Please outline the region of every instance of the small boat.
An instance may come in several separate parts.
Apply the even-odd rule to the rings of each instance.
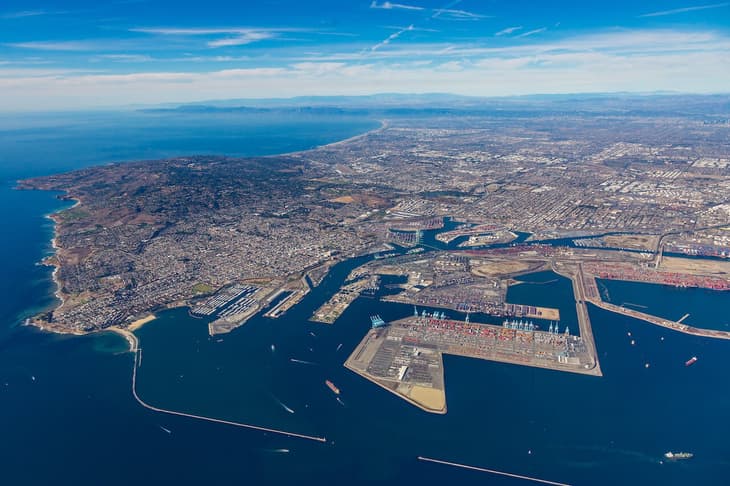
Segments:
[[[330,390],[337,395],[341,394],[339,388],[334,385],[330,380],[325,380],[325,383]]]
[[[341,348],[343,344],[341,343],[337,346],[336,351],[339,351]]]
[[[164,427],[160,425],[158,425],[159,428],[165,432],[169,434],[173,433],[171,431],[171,430]]]
[[[685,362],[685,366],[688,367],[692,365],[697,362],[698,358],[695,356],[694,356]]]
[[[681,460],[688,459],[692,458],[694,454],[693,453],[683,452],[679,452],[675,453],[670,451],[670,452],[665,453],[664,456],[666,459],[675,461],[676,460]]]

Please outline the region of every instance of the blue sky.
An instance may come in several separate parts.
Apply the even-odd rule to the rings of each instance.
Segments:
[[[730,84],[730,2],[700,0],[587,2],[502,0],[338,0],[207,1],[199,2],[141,0],[89,1],[4,0],[0,5],[0,110],[32,110],[234,98],[346,94],[443,92],[487,96],[551,93],[634,91],[728,92]]]

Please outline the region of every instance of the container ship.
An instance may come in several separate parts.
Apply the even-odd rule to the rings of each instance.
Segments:
[[[690,366],[694,364],[697,360],[697,358],[698,357],[694,356],[685,362],[685,366],[689,367]]]
[[[337,395],[341,394],[339,388],[334,385],[330,380],[325,380],[325,383],[330,390]]]

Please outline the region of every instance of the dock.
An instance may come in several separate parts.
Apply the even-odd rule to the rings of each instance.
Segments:
[[[596,306],[609,311],[641,320],[669,329],[687,334],[712,338],[730,340],[730,332],[705,328],[692,327],[682,322],[690,316],[689,312],[676,321],[656,316],[643,312],[614,304],[604,301],[597,289],[596,280],[595,275],[583,273],[582,267],[579,263],[578,268],[583,289],[581,295],[585,302],[589,302]],[[575,289],[576,280],[571,274],[563,272],[564,275],[573,279]],[[581,335],[584,335],[583,327],[581,327]],[[553,268],[556,273],[561,273],[557,269]]]
[[[551,264],[553,272],[571,279],[574,295],[580,335],[582,338],[588,353],[592,358],[593,364],[592,369],[594,369],[597,375],[602,376],[596,347],[586,303],[587,298],[586,295],[585,277],[583,271],[582,266],[579,262],[576,267],[570,267],[564,266],[559,269],[554,261]],[[597,289],[589,288],[589,294],[598,294]],[[595,287],[595,280],[593,279]]]
[[[283,292],[289,291],[290,293],[272,308],[264,314],[264,317],[273,318],[277,318],[284,314],[292,307],[301,301],[309,292],[309,286],[305,289],[291,290],[283,289],[281,290],[271,297],[270,297],[269,301],[273,301],[277,297]]]
[[[333,324],[365,289],[377,286],[378,281],[377,276],[371,276],[367,278],[361,278],[351,283],[342,286],[339,291],[335,294],[319,308],[314,313],[309,320],[313,322],[328,324]]]
[[[345,362],[345,367],[397,395],[401,398],[430,413],[446,413],[446,401],[443,374],[443,354],[448,354],[499,362],[595,376],[602,376],[590,332],[587,338],[557,331],[557,326],[547,331],[536,330],[533,326],[518,325],[507,320],[502,326],[447,319],[436,313],[433,315],[419,315],[394,321],[383,327],[378,327],[369,331]]]

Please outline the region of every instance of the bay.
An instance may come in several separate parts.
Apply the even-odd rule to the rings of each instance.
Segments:
[[[183,120],[128,114],[67,115],[0,123],[0,199],[6,233],[0,253],[4,270],[0,283],[0,476],[5,484],[127,484],[131,483],[226,484],[365,482],[377,479],[390,484],[447,481],[463,484],[522,484],[517,480],[417,461],[419,455],[575,484],[725,484],[730,474],[730,453],[726,446],[730,426],[724,418],[730,405],[726,374],[730,342],[685,335],[592,307],[590,311],[604,376],[599,378],[451,356],[444,357],[448,415],[429,415],[345,369],[341,364],[369,328],[368,315],[377,311],[387,321],[411,314],[412,308],[361,297],[331,326],[309,323],[307,318],[366,257],[339,264],[306,299],[277,321],[258,316],[220,341],[208,338],[206,321],[190,317],[185,309],[170,309],[137,332],[144,352],[137,383],[140,396],[151,405],[327,437],[323,444],[158,413],[141,407],[130,394],[132,359],[120,337],[108,334],[79,337],[54,335],[18,325],[25,316],[54,303],[49,269],[35,264],[48,252],[52,227],[45,215],[63,206],[51,193],[12,191],[15,179],[113,161],[155,158],[196,153],[259,155],[304,149],[355,135],[378,125],[372,120],[306,117],[285,120],[197,116]],[[572,331],[575,315],[568,281],[548,272],[526,276],[507,296],[511,302],[559,307]],[[665,290],[626,289],[637,303],[661,310]],[[728,294],[698,294],[696,308],[718,313],[728,308]],[[695,452],[691,461],[666,463],[661,455],[668,450]],[[330,378],[342,391],[342,406],[323,383]],[[693,367],[684,367],[684,361],[695,354],[700,359]],[[309,361],[312,365],[292,363],[291,358]],[[640,296],[656,290],[658,298]],[[611,293],[620,294],[621,281]]]

